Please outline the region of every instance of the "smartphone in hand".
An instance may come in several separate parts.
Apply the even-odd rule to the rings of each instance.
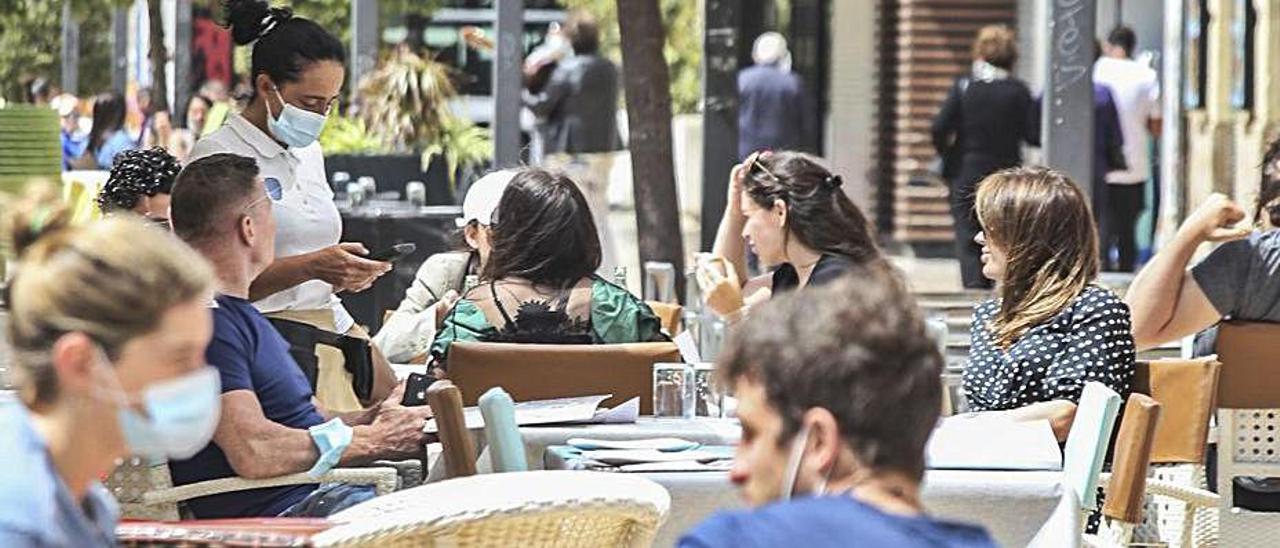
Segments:
[[[399,243],[387,248],[371,253],[365,257],[369,260],[383,262],[396,262],[406,257],[416,251],[416,245],[413,243]]]

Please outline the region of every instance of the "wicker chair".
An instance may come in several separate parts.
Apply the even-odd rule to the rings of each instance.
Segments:
[[[1222,371],[1216,394],[1218,429],[1218,461],[1217,494],[1204,489],[1203,469],[1196,467],[1178,481],[1153,480],[1148,482],[1148,493],[1182,502],[1186,505],[1184,515],[1191,524],[1183,526],[1181,534],[1169,542],[1169,546],[1259,546],[1273,544],[1280,532],[1280,514],[1255,512],[1235,507],[1233,497],[1233,478],[1239,476],[1280,477],[1280,437],[1274,433],[1280,426],[1280,376],[1275,375],[1273,360],[1280,336],[1280,325],[1225,321],[1220,327],[1217,342]]]
[[[1221,363],[1212,357],[1194,360],[1170,359],[1139,363],[1134,385],[1135,392],[1147,394],[1161,404],[1162,414],[1153,443],[1144,519],[1135,532],[1134,539],[1139,542],[1160,542],[1171,548],[1213,546],[1216,542],[1217,526],[1216,495],[1207,491],[1205,462],[1209,425],[1215,407]]]
[[[378,498],[331,516],[336,526],[311,538],[315,546],[425,547],[444,546],[465,548],[496,547],[648,547],[667,514],[671,499],[663,487],[645,478],[626,474],[571,471],[540,471],[479,475],[424,485]]]
[[[224,478],[180,486],[173,486],[167,461],[152,461],[138,457],[132,457],[119,464],[106,481],[106,485],[120,503],[122,516],[131,519],[172,521],[182,519],[179,502],[210,495],[269,487],[323,483],[373,484],[378,495],[384,495],[395,490],[400,482],[397,470],[392,467],[351,468],[335,469],[315,480],[304,473],[300,473],[264,479]]]

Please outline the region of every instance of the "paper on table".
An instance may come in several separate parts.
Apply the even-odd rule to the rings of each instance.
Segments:
[[[725,458],[724,454],[715,451],[697,450],[674,452],[664,452],[651,449],[632,449],[628,450],[607,450],[583,451],[582,456],[587,459],[609,464],[615,464],[619,465],[637,463],[696,461],[708,462]]]
[[[673,341],[676,345],[682,357],[683,363],[695,364],[702,363],[699,349],[692,335],[691,331],[685,330],[673,338]]]
[[[637,397],[628,400],[619,405],[609,409],[597,409],[594,416],[590,419],[585,421],[577,421],[574,423],[607,424],[632,424],[636,423],[639,417],[639,398]]]
[[[926,448],[927,467],[931,469],[1013,470],[1062,470],[1062,454],[1047,420],[1020,422],[974,414],[943,418],[933,433]]]
[[[602,395],[521,402],[515,403],[514,410],[517,425],[551,424],[589,421],[593,419],[601,402],[612,397],[611,394]],[[485,427],[483,418],[478,407],[468,407],[463,410],[467,429],[479,429]],[[429,419],[424,428],[424,433],[435,433],[439,431],[435,419]]]
[[[697,448],[700,444],[679,438],[665,437],[634,440],[609,440],[589,438],[570,438],[566,444],[582,450],[638,450],[642,449],[666,452],[691,450]]]
[[[620,472],[641,473],[666,472],[721,472],[728,471],[734,463],[731,459],[723,459],[706,463],[695,461],[682,461],[628,464],[619,466],[612,469]]]

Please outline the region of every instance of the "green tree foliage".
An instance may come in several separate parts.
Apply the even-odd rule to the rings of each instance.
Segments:
[[[61,67],[61,25],[62,3],[55,0],[0,0],[0,96],[13,102],[23,98],[22,84],[33,77],[43,77],[60,85]],[[117,0],[74,0],[73,11],[80,24],[79,92],[84,96],[108,90],[111,82],[110,66],[111,40],[110,31],[111,9]]]
[[[346,44],[350,43],[351,0],[292,0],[289,4],[297,15],[310,19],[328,30]],[[379,9],[382,26],[393,17],[412,15],[428,16],[443,4],[443,0],[379,0]]]
[[[700,12],[701,2],[689,0],[660,0],[660,7],[666,29],[666,42],[664,53],[670,72],[673,109],[676,114],[698,112],[700,107],[703,21]],[[621,55],[616,4],[614,0],[563,0],[563,4],[570,9],[582,9],[595,16],[600,23],[601,33],[601,47],[603,54],[620,64]]]

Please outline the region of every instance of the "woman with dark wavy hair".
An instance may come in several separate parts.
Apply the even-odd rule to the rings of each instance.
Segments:
[[[648,306],[626,290],[595,275],[602,259],[601,243],[587,200],[576,184],[564,174],[537,168],[520,169],[508,184],[491,219],[488,234],[491,249],[481,271],[481,284],[465,294],[448,314],[432,346],[431,355],[438,365],[446,361],[450,345],[456,341],[577,344],[611,344],[665,340],[658,318]]]
[[[766,300],[773,294],[831,281],[852,267],[884,263],[867,219],[844,192],[842,176],[833,173],[812,156],[796,152],[754,153],[733,169],[726,208],[713,248],[713,260],[699,265],[699,280],[707,294],[707,305],[733,321],[752,305]],[[737,274],[746,272],[746,249],[748,245],[757,254],[762,264],[775,270],[771,273],[749,280],[740,280]]]

